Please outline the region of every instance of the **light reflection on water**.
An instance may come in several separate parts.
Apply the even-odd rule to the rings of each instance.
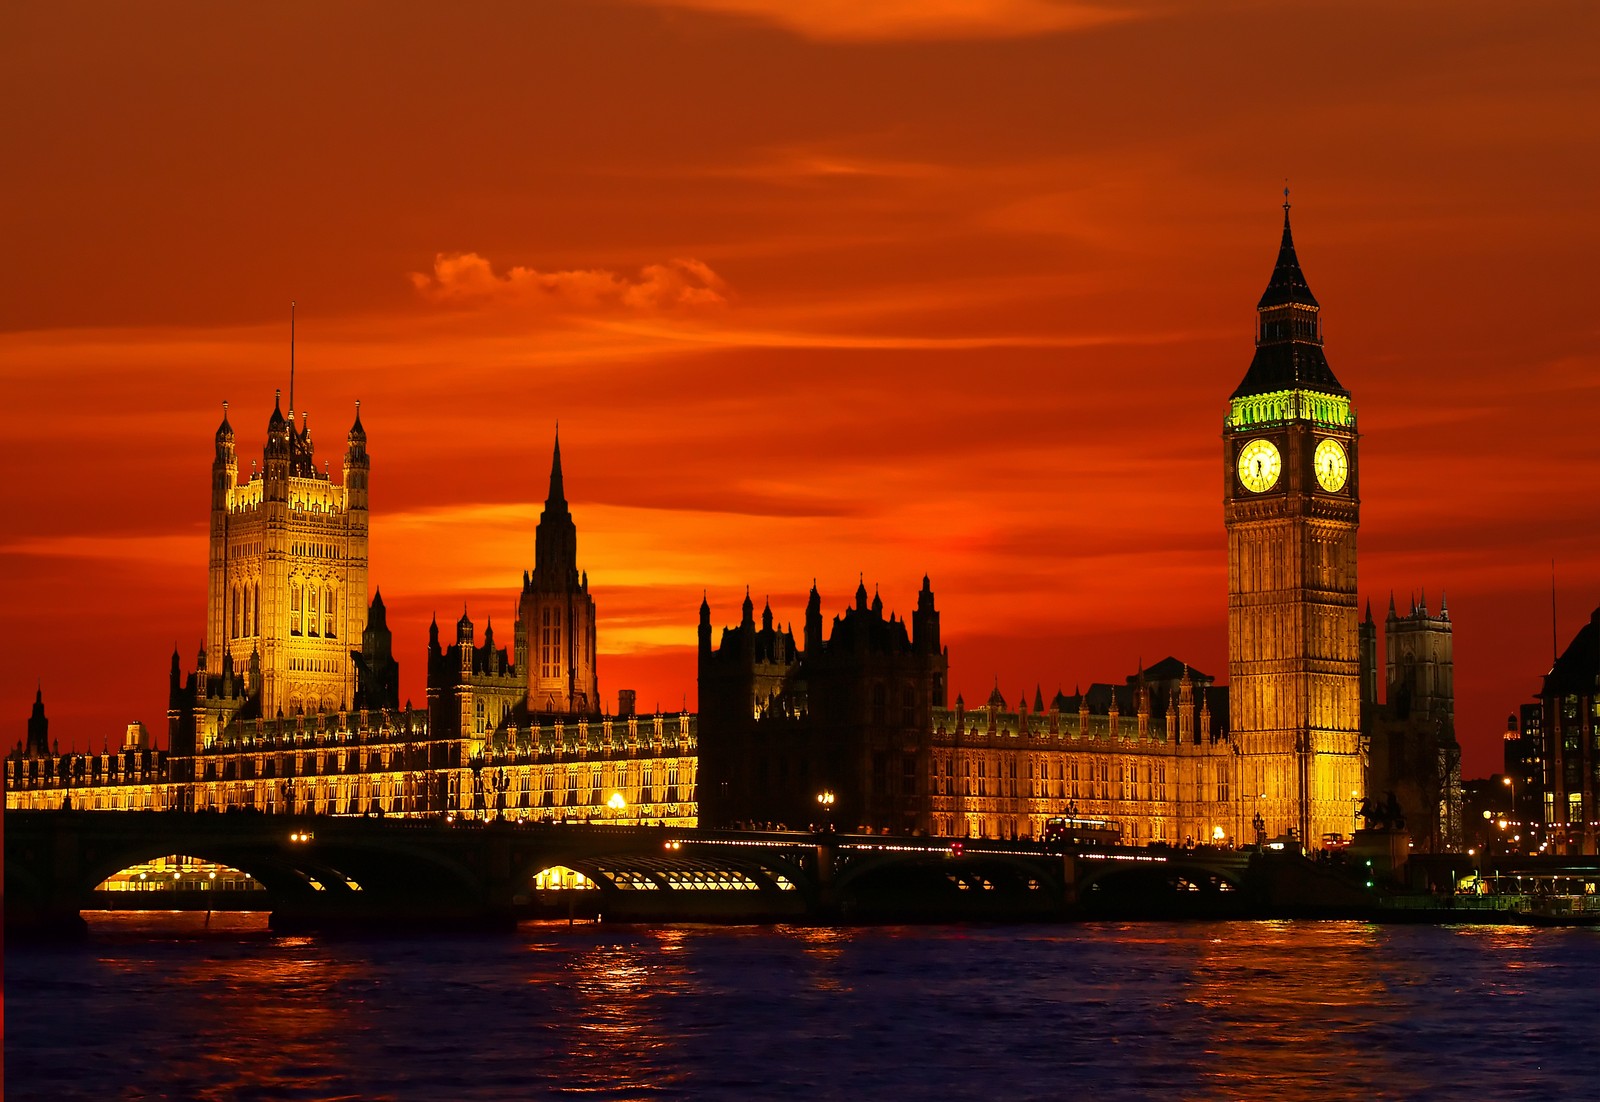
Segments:
[[[511,937],[329,939],[273,936],[255,915],[117,915],[91,916],[93,937],[85,946],[7,948],[6,1087],[9,1098],[521,1099],[970,1098],[1373,1099],[1594,1097],[1599,1064],[1593,1026],[1600,1008],[1600,932],[1492,927],[1375,927],[1358,923],[1117,924],[1050,927],[792,928],[530,924]]]

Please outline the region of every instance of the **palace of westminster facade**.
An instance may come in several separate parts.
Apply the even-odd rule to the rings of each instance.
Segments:
[[[740,622],[713,644],[710,605],[699,609],[699,711],[637,716],[625,690],[613,710],[601,708],[595,604],[577,561],[576,526],[567,504],[558,442],[509,649],[463,614],[450,638],[429,627],[426,710],[399,705],[398,674],[381,594],[368,595],[369,453],[359,410],[347,435],[340,483],[316,469],[307,419],[273,408],[262,464],[242,483],[227,411],[215,435],[205,644],[189,674],[173,654],[165,751],[136,723],[118,751],[60,754],[50,743],[41,694],[24,740],[6,760],[6,807],[198,810],[695,823],[817,823],[952,836],[1039,837],[1046,818],[1063,814],[1115,820],[1129,843],[1197,843],[1291,834],[1312,844],[1352,831],[1355,801],[1373,785],[1397,783],[1368,773],[1376,738],[1413,738],[1405,723],[1377,723],[1375,653],[1357,613],[1358,439],[1352,402],[1323,355],[1319,310],[1296,260],[1286,209],[1278,260],[1259,305],[1255,359],[1231,399],[1223,427],[1223,509],[1228,538],[1228,686],[1170,657],[1119,682],[1009,704],[998,687],[981,706],[947,700],[948,661],[930,579],[924,578],[912,616],[885,615],[882,599],[858,588],[852,605],[825,625],[820,594],[812,587],[799,640],[746,597]],[[1440,775],[1411,810],[1440,849],[1459,840],[1459,759],[1452,728],[1438,738]],[[1423,623],[1428,667],[1405,674],[1449,687],[1449,614]]]

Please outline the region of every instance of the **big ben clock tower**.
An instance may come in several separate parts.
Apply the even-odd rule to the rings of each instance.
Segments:
[[[1224,516],[1228,536],[1230,725],[1238,752],[1241,818],[1259,812],[1270,834],[1292,829],[1307,846],[1318,846],[1326,834],[1349,834],[1363,775],[1360,728],[1356,537],[1359,520],[1358,440],[1353,402],[1325,360],[1318,305],[1296,260],[1286,200],[1281,244],[1273,274],[1259,304],[1255,357],[1231,400],[1223,431]]]

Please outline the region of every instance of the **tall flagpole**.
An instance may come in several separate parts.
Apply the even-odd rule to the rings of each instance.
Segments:
[[[1551,570],[1551,602],[1552,654],[1552,669],[1559,656],[1558,643],[1555,565],[1556,560],[1552,559]]]

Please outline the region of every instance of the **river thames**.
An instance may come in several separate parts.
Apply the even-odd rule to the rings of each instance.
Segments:
[[[20,1099],[877,1099],[1294,1099],[1590,1098],[1600,1092],[1600,931],[1278,922],[854,928],[526,924],[508,936],[341,939],[273,936],[261,916],[92,914],[89,941],[62,947],[13,946],[6,949],[6,1097]]]

